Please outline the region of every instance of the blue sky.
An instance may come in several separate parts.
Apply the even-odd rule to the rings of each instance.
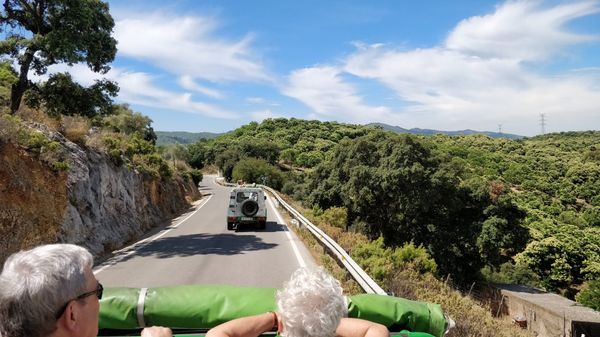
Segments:
[[[382,122],[407,128],[417,127],[445,130],[474,129],[506,132],[530,136],[540,133],[540,113],[545,113],[546,131],[600,129],[600,1],[594,1],[352,1],[183,1],[109,1],[116,24],[115,33],[119,50],[108,76],[122,87],[117,100],[152,118],[154,128],[161,131],[224,132],[249,122],[271,117],[291,117],[355,123]],[[90,83],[97,76],[80,64],[68,70],[82,83]]]

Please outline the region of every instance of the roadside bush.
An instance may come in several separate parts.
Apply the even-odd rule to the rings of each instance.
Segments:
[[[191,168],[189,172],[192,179],[195,185],[198,186],[198,184],[202,181],[203,177],[202,171],[198,169],[194,168]]]
[[[157,178],[164,178],[172,176],[172,170],[163,158],[159,155],[155,153],[151,154],[135,154],[132,159],[131,163],[133,168],[141,172],[149,174]]]
[[[506,321],[494,319],[488,309],[481,306],[471,298],[463,296],[443,282],[437,279],[431,273],[421,274],[413,270],[397,270],[386,278],[384,284],[387,289],[397,296],[419,301],[423,301],[440,304],[445,313],[455,320],[457,326],[444,337],[470,337],[474,336],[481,337],[531,337],[530,333]]]
[[[173,172],[169,165],[159,154],[154,151],[154,147],[150,142],[143,139],[135,133],[133,136],[104,130],[91,136],[87,143],[90,146],[94,147],[103,152],[108,153],[115,164],[120,165],[125,164],[132,168],[142,172],[147,173],[155,177],[170,177]]]
[[[340,228],[345,229],[347,224],[347,212],[346,208],[342,207],[332,207],[322,212],[320,216],[321,221],[325,222],[332,226]]]
[[[435,273],[437,268],[435,261],[430,257],[425,248],[416,246],[411,242],[396,248],[385,247],[383,237],[379,237],[378,239],[370,242],[360,243],[350,252],[352,256],[358,264],[362,266],[369,275],[373,277],[376,281],[381,282],[392,274],[399,270],[411,269],[421,273]]]
[[[600,280],[593,280],[585,283],[582,290],[576,295],[576,300],[580,303],[593,309],[600,312]]]

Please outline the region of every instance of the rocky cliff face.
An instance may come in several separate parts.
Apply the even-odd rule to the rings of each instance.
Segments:
[[[60,134],[45,130],[45,134],[60,144],[67,156],[70,167],[67,172],[56,172],[21,148],[8,143],[0,143],[0,262],[15,251],[43,243],[66,242],[85,246],[96,256],[120,247],[129,241],[138,237],[150,228],[165,223],[174,216],[189,207],[189,200],[197,199],[200,195],[193,183],[180,178],[158,179],[131,170],[123,166],[117,166],[104,154],[89,150],[67,140]]]

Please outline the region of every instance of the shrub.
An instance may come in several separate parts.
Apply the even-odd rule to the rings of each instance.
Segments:
[[[196,186],[202,181],[203,177],[202,171],[194,168],[189,171],[191,177],[193,181]]]
[[[331,207],[323,212],[320,216],[320,220],[332,226],[345,229],[347,224],[347,212],[346,208],[342,207]]]
[[[150,154],[135,154],[132,159],[132,163],[134,168],[140,171],[151,175],[157,178],[166,177],[172,176],[172,172],[169,166],[163,158],[159,155],[155,153]]]
[[[388,277],[397,270],[403,270],[409,268],[420,273],[435,272],[437,268],[435,261],[430,257],[425,248],[421,247],[417,247],[411,242],[404,245],[405,246],[395,248],[385,247],[383,237],[379,237],[378,239],[370,242],[360,243],[352,250],[352,256],[359,265],[363,266],[366,272],[380,282]]]
[[[64,161],[57,161],[51,164],[54,170],[59,171],[66,171],[70,169],[70,165],[68,162]]]
[[[595,310],[600,311],[600,280],[592,280],[585,283],[583,288],[576,296],[576,300],[584,305],[589,307]]]
[[[87,118],[79,116],[63,116],[61,119],[61,127],[63,135],[68,139],[75,143],[84,144],[86,135],[88,131],[91,126],[91,121]]]
[[[520,284],[535,287],[539,287],[540,285],[539,277],[532,271],[528,267],[516,264],[510,262],[506,262],[500,266],[498,272],[487,266],[482,269],[482,275],[486,281],[494,283],[511,284]]]

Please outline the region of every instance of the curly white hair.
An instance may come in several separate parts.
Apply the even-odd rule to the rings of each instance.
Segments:
[[[342,317],[347,316],[347,307],[339,281],[327,273],[321,266],[315,269],[301,268],[293,273],[289,281],[285,283],[283,289],[277,292],[277,300],[278,312],[282,320],[283,326],[282,337],[333,337]]]

